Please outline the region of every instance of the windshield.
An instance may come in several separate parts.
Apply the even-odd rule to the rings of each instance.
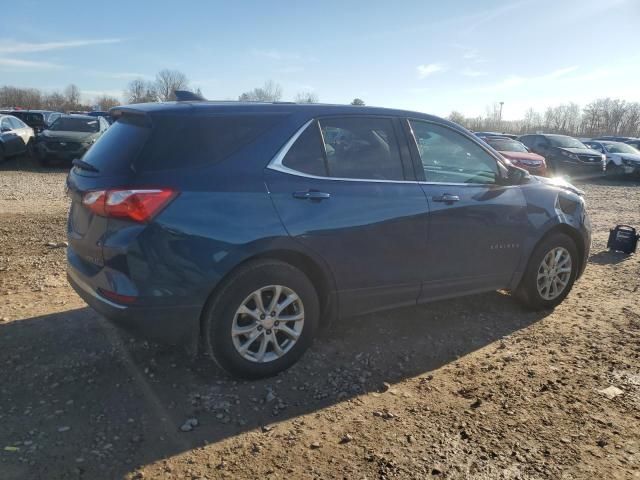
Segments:
[[[616,142],[617,143],[610,143],[604,144],[606,151],[610,153],[620,153],[639,154],[640,152],[628,144]]]
[[[517,141],[509,139],[495,138],[487,138],[486,142],[495,149],[499,151],[518,152],[526,153],[528,152],[525,146],[521,143]]]
[[[67,117],[61,117],[53,123],[53,124],[48,130],[57,131],[92,132],[99,132],[99,121],[96,119],[90,119]]]
[[[565,136],[547,136],[552,146],[566,148],[577,148],[586,149],[588,148],[583,143],[576,139],[571,137]]]

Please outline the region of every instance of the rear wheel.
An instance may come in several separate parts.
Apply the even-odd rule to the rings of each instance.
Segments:
[[[578,268],[578,257],[576,245],[570,237],[561,233],[555,233],[544,239],[535,249],[529,261],[526,271],[516,292],[516,297],[526,306],[534,310],[552,309],[562,302],[569,293],[576,279]]]
[[[311,344],[319,322],[319,301],[315,288],[305,274],[291,265],[277,260],[259,260],[243,266],[228,279],[206,308],[204,320],[204,332],[207,351],[220,367],[233,375],[246,378],[258,378],[272,376],[288,368],[296,362]]]

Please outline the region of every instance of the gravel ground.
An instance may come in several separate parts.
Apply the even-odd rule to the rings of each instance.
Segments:
[[[192,359],[179,351],[136,340],[112,327],[87,307],[65,283],[65,248],[46,245],[65,241],[64,170],[39,170],[23,158],[0,165],[0,474],[1,479],[226,478],[503,478],[507,479],[580,478],[640,478],[640,257],[612,254],[604,250],[609,227],[619,222],[640,225],[640,187],[637,182],[602,180],[583,184],[595,234],[589,266],[567,300],[552,313],[524,312],[507,294],[493,293],[346,320],[323,334],[302,361],[282,375],[265,381],[241,382],[228,378],[205,359]]]

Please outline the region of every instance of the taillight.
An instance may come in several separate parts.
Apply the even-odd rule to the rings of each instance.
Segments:
[[[114,189],[112,190],[100,190],[87,192],[83,196],[82,203],[90,210],[97,215],[116,218],[124,218],[139,222],[145,222],[149,220],[158,213],[174,198],[177,196],[177,192],[171,189]]]

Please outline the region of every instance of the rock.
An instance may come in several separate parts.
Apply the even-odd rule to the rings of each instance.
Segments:
[[[598,390],[598,394],[599,393],[605,396],[609,399],[613,399],[618,396],[624,393],[624,391],[614,386],[611,386],[601,390]]]
[[[599,447],[604,448],[608,443],[605,439],[601,438],[602,439],[598,439],[596,443]]]
[[[383,382],[381,389],[381,392],[387,392],[391,387],[390,383],[387,382]]]
[[[346,433],[341,439],[339,443],[342,444],[348,443],[352,441],[353,439],[353,438],[350,434]]]
[[[269,390],[265,396],[265,402],[268,403],[269,403],[275,400],[276,398],[275,393],[274,395],[273,391]]]
[[[265,433],[269,432],[270,431],[274,428],[272,425],[265,425],[261,427],[262,432]]]
[[[476,409],[480,407],[482,403],[482,400],[479,398],[477,398],[470,406],[471,408]]]
[[[317,449],[321,448],[321,443],[317,441],[310,443],[310,448],[313,449]]]
[[[57,431],[61,433],[66,432],[72,429],[68,426],[62,426],[57,429]]]
[[[193,430],[193,428],[198,426],[199,424],[198,420],[195,418],[188,418],[180,428],[180,431],[185,432],[189,432]]]

